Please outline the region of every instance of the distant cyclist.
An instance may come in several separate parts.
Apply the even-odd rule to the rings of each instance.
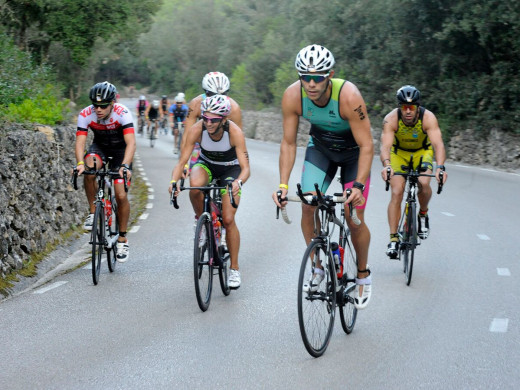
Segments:
[[[177,154],[181,147],[182,134],[179,129],[178,124],[179,121],[184,123],[188,112],[188,106],[182,102],[185,100],[182,96],[178,95],[175,98],[175,103],[170,106],[169,110],[169,114],[171,118],[172,122],[172,130],[174,137],[174,153]]]
[[[201,147],[200,155],[190,174],[190,186],[206,186],[215,178],[221,179],[221,185],[231,180],[234,199],[238,205],[240,199],[242,186],[250,176],[250,170],[249,161],[245,138],[241,129],[233,122],[228,119],[231,109],[230,97],[222,95],[215,95],[204,99],[201,106],[202,118],[186,131],[185,142],[179,160],[172,173],[172,180],[169,189],[170,193],[183,174],[183,168],[189,159],[195,143],[199,143]],[[227,235],[226,239],[231,261],[230,267],[229,286],[235,289],[241,286],[241,276],[239,270],[238,257],[240,242],[240,234],[235,221],[236,210],[230,203],[229,196],[225,190],[222,199],[222,214],[224,227]],[[197,218],[202,214],[204,195],[200,190],[190,190],[190,199]]]
[[[136,114],[138,121],[143,123],[141,127],[139,122],[139,127],[138,125],[139,132],[141,132],[143,127],[144,127],[145,118],[145,114],[146,110],[149,105],[149,103],[144,95],[141,95],[138,100],[138,101],[136,105]]]
[[[218,94],[227,95],[230,88],[230,83],[228,78],[224,73],[218,72],[210,72],[205,75],[202,81],[202,87],[204,93],[192,99],[189,104],[188,114],[185,123],[185,129],[187,130],[201,118],[201,102],[206,98]],[[241,109],[237,102],[230,98],[231,108],[231,112],[228,119],[236,123],[239,128],[242,128],[242,120]],[[196,144],[193,150],[189,165],[190,169],[197,159],[201,148]],[[181,144],[181,150],[184,144],[184,140]]]
[[[145,114],[147,122],[147,128],[149,132],[151,128],[151,122],[155,120],[154,134],[151,136],[156,138],[157,134],[157,129],[159,125],[159,123],[163,116],[163,114],[161,106],[159,100],[153,100],[153,103],[147,107]]]
[[[129,254],[129,248],[126,236],[130,210],[130,204],[124,188],[123,177],[123,170],[127,169],[127,178],[131,179],[131,168],[136,146],[132,114],[126,106],[115,102],[117,91],[114,85],[106,81],[94,85],[91,89],[89,95],[92,104],[83,109],[78,116],[75,150],[78,175],[82,175],[86,168],[91,169],[99,169],[108,161],[108,157],[112,157],[111,170],[119,170],[121,179],[115,179],[115,192],[118,206],[119,232],[119,237],[116,247],[116,259],[120,262],[128,261]],[[95,208],[94,202],[97,184],[93,175],[85,175],[84,184],[90,211],[84,225],[85,230],[92,230]],[[94,135],[93,142],[85,153],[88,133],[90,129]],[[97,161],[94,167],[94,157]]]
[[[416,169],[422,156],[422,165],[425,173],[433,173],[433,156],[434,152],[437,165],[435,176],[439,182],[439,172],[445,170],[444,163],[446,158],[446,154],[441,131],[436,117],[432,112],[421,106],[421,98],[420,91],[412,85],[405,85],[398,90],[396,95],[398,107],[394,109],[384,118],[381,142],[380,156],[383,167],[381,173],[383,180],[387,181],[387,168],[390,168],[391,199],[388,208],[388,221],[390,229],[390,240],[386,254],[392,259],[397,259],[399,248],[398,224],[401,212],[401,204],[405,187],[405,179],[401,176],[395,176],[394,172],[404,172],[402,166],[408,166],[411,155]],[[430,177],[419,177],[419,188],[418,197],[420,208],[418,215],[418,234],[421,239],[426,239],[429,234],[428,204],[432,195],[432,190],[430,186]],[[443,181],[447,181],[447,173],[444,172]]]
[[[168,117],[166,116],[169,110],[170,104],[170,102],[167,96],[168,95],[162,95],[162,97],[160,101],[162,111],[164,116],[162,122],[164,122],[166,123],[163,128],[165,134],[169,133],[168,132]],[[164,121],[164,118],[166,118],[166,121]]]

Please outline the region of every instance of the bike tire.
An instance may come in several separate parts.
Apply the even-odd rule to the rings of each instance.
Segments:
[[[207,310],[209,306],[211,298],[213,273],[212,259],[214,257],[212,253],[213,249],[211,239],[211,221],[208,213],[203,213],[199,218],[195,229],[194,250],[194,277],[196,297],[199,307],[203,312]]]
[[[97,285],[99,281],[103,249],[105,245],[104,232],[105,232],[104,219],[104,210],[102,202],[97,202],[94,217],[94,221],[91,234],[92,254],[91,252],[92,270],[92,276],[94,285]]]
[[[226,297],[230,294],[231,290],[228,283],[229,278],[230,266],[230,260],[229,255],[226,255],[222,257],[222,264],[219,268],[219,276],[220,284],[222,292]]]
[[[150,133],[150,145],[153,149],[155,142],[155,138],[156,138],[154,133],[155,133],[156,128],[156,124],[154,121],[151,126]]]
[[[322,356],[328,346],[331,337],[333,332],[336,307],[336,278],[334,274],[336,272],[332,257],[327,252],[327,248],[326,243],[320,240],[313,239],[307,248],[302,260],[299,277],[298,290],[298,315],[300,331],[303,343],[306,349],[311,356],[316,357]],[[317,263],[321,263],[325,273],[324,278],[315,292],[309,291],[303,291],[304,284],[310,280],[314,272],[314,268]]]
[[[354,304],[355,288],[356,287],[355,280],[357,273],[357,260],[352,248],[352,245],[348,239],[347,234],[350,233],[346,233],[340,241],[340,245],[344,248],[343,265],[343,275],[342,279],[344,286],[341,291],[342,295],[342,300],[340,304],[338,304],[339,308],[342,327],[345,333],[348,334],[352,333],[357,319],[357,309]]]
[[[119,222],[117,216],[117,204],[115,196],[111,193],[110,195],[112,207],[112,222],[109,226],[109,235],[108,239],[110,240],[113,236],[117,235],[119,231]],[[116,255],[116,243],[114,243],[111,248],[107,248],[107,259],[108,267],[110,272],[114,272],[117,264]]]
[[[406,258],[406,267],[405,271],[406,279],[406,284],[409,286],[411,282],[413,269],[414,257],[415,248],[417,244],[417,231],[416,208],[416,203],[410,203],[409,207],[407,219],[407,239],[405,256]]]

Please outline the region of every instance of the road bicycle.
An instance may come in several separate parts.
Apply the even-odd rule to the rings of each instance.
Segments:
[[[167,115],[163,115],[163,117],[160,122],[160,127],[164,135],[166,135],[168,134],[169,124]]]
[[[398,260],[403,260],[403,271],[405,274],[406,284],[410,285],[412,277],[415,250],[420,244],[420,240],[417,229],[417,202],[416,198],[419,188],[419,177],[434,177],[436,175],[423,173],[428,169],[422,166],[422,155],[418,166],[414,170],[413,156],[411,156],[408,166],[402,165],[401,168],[405,173],[395,172],[394,175],[403,176],[406,182],[406,186],[405,190],[406,194],[405,206],[401,216],[398,228],[399,241]],[[437,194],[441,193],[443,186],[443,170],[440,173],[440,181],[438,184]],[[388,191],[390,184],[390,166],[387,170],[386,191]]]
[[[335,208],[337,204],[343,205],[352,191],[347,189],[347,197],[343,197],[342,193],[331,195],[325,195],[320,192],[318,184],[315,184],[316,194],[308,193],[302,193],[300,184],[298,184],[297,197],[288,196],[285,200],[281,198],[281,191],[278,192],[278,201],[302,202],[308,205],[316,206],[314,214],[314,230],[316,235],[309,244],[304,254],[300,269],[298,287],[298,315],[300,332],[305,347],[309,354],[315,357],[321,356],[327,348],[333,331],[336,311],[337,306],[339,310],[342,327],[345,333],[349,334],[353,331],[357,316],[357,309],[354,304],[355,285],[355,279],[357,275],[357,262],[350,236],[350,231],[346,223],[344,207],[341,207],[341,216],[337,218]],[[361,223],[357,216],[356,210],[349,203],[349,214],[356,225]],[[313,285],[314,277],[323,271],[324,279],[317,285]],[[291,223],[285,207],[281,209],[284,222]],[[280,211],[277,207],[277,219]]]
[[[179,190],[201,190],[204,194],[204,203],[203,212],[199,217],[196,224],[194,243],[194,257],[193,261],[195,289],[197,301],[200,309],[204,312],[209,308],[212,292],[213,278],[214,274],[218,273],[222,292],[225,296],[229,295],[231,289],[228,284],[228,280],[230,269],[230,258],[226,247],[223,243],[222,236],[222,201],[221,190],[227,189],[232,206],[236,208],[238,207],[234,200],[232,193],[232,184],[229,183],[225,186],[220,186],[218,180],[214,179],[208,186],[200,187],[185,187],[182,179]],[[177,209],[179,208],[176,197],[172,191],[171,200],[171,204]]]
[[[110,272],[114,272],[116,265],[116,244],[119,237],[119,222],[117,212],[117,203],[115,195],[114,179],[120,179],[119,171],[109,171],[107,167],[110,163],[111,159],[110,157],[100,170],[84,170],[83,175],[95,175],[97,183],[97,192],[95,200],[95,208],[94,219],[89,243],[91,247],[92,276],[94,285],[98,284],[101,266],[103,250],[106,250],[107,263]],[[73,185],[75,190],[78,190],[77,181],[77,167],[74,167],[73,174]],[[128,191],[126,167],[123,176],[125,191]],[[94,158],[94,166],[96,166],[96,158]]]
[[[158,127],[158,122],[156,118],[150,120],[151,124],[150,126],[149,137],[150,141],[150,145],[153,149],[156,139],[157,139]]]
[[[174,146],[173,151],[175,155],[178,150],[180,154],[180,148],[184,131],[184,125],[182,121],[179,117],[173,119],[176,121],[177,128],[176,126],[177,131],[178,129],[177,144],[174,144]]]

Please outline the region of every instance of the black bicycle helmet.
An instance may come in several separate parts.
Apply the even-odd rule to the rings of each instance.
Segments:
[[[110,103],[116,99],[117,91],[116,87],[112,84],[107,81],[95,84],[91,89],[89,96],[90,100],[94,103]]]
[[[396,95],[398,104],[413,104],[420,105],[420,91],[412,85],[405,85],[398,90]]]

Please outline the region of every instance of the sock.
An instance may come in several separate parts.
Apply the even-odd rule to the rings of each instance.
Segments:
[[[390,234],[390,241],[399,241],[399,235],[396,233],[392,234]]]

